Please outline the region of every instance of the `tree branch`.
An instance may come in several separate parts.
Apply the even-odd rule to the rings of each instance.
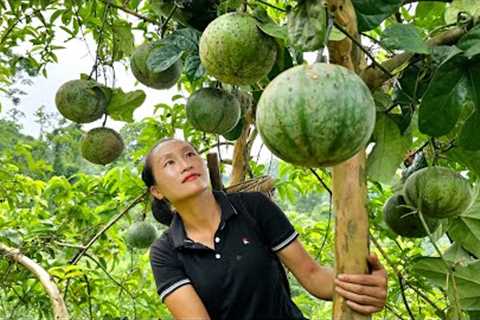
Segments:
[[[58,288],[51,278],[47,271],[34,261],[22,254],[18,249],[12,248],[0,242],[0,253],[12,260],[22,265],[34,274],[37,279],[39,280],[46,291],[52,303],[55,320],[69,320],[69,315],[67,309]]]
[[[157,22],[156,20],[140,14],[134,11],[119,5],[115,4],[111,1],[107,0],[99,0],[102,2],[112,7],[122,11],[126,13],[134,16],[147,22],[153,23],[154,24],[158,24],[158,20]]]
[[[97,241],[99,237],[103,234],[112,226],[132,208],[140,202],[144,200],[143,199],[148,193],[148,191],[145,191],[144,193],[139,196],[131,203],[120,213],[116,216],[99,231],[84,247],[70,262],[70,263],[74,265],[77,264],[80,259],[93,244]]]
[[[381,70],[377,69],[375,63],[361,72],[361,76],[370,89],[375,89],[379,87],[384,83],[391,78],[388,74]],[[427,45],[431,47],[442,45],[454,44],[456,41],[468,31],[461,27],[455,27],[436,36],[427,41]],[[412,53],[401,53],[382,63],[381,62],[382,67],[390,72],[392,72],[406,63],[415,55]]]

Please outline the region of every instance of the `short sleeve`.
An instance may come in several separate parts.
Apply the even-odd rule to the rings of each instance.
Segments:
[[[174,249],[168,244],[168,241],[164,235],[154,243],[150,249],[150,262],[157,288],[157,291],[160,296],[161,301],[163,302],[166,296],[178,288],[186,284],[191,283],[190,279],[186,275],[183,266],[176,256]]]
[[[263,234],[263,238],[274,252],[278,251],[284,248],[294,241],[298,235],[296,231],[286,215],[278,205],[266,195],[261,192],[246,192],[245,194],[249,211],[256,220]]]

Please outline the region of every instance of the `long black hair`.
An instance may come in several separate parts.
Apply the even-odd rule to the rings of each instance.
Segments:
[[[156,220],[162,224],[168,226],[171,224],[172,219],[175,212],[172,210],[170,202],[164,197],[160,200],[152,196],[152,202],[151,206],[153,215]],[[177,139],[173,137],[166,137],[158,141],[152,148],[145,158],[144,165],[141,176],[148,189],[156,183],[151,162],[151,157],[155,149],[161,144],[168,141],[175,140]],[[189,143],[195,150],[195,148],[190,142],[186,141],[184,142]]]

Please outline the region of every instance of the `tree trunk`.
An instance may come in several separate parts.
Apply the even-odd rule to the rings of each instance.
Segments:
[[[68,312],[62,297],[58,288],[51,278],[49,274],[38,264],[24,255],[17,249],[11,248],[1,243],[0,244],[0,253],[12,260],[22,265],[34,274],[36,278],[38,278],[51,300],[53,308],[54,320],[68,320],[69,318]]]
[[[336,218],[335,235],[335,246],[336,274],[344,273],[363,274],[368,271],[367,261],[368,249],[368,215],[366,203],[367,190],[365,172],[366,161],[365,156],[365,150],[362,149],[357,155],[333,168],[333,205]],[[346,38],[344,40],[328,42],[331,62],[341,65],[358,73],[361,65],[361,55],[350,39]],[[358,39],[358,33],[356,16],[351,0],[328,0],[329,11],[335,15],[336,22],[344,27],[349,34]],[[357,313],[348,307],[344,298],[334,293],[333,314],[333,319],[350,320],[368,319],[369,317]]]

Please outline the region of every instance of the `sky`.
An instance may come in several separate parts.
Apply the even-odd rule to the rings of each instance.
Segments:
[[[21,102],[18,108],[25,113],[25,117],[22,121],[25,133],[38,138],[40,131],[40,125],[34,122],[34,113],[42,104],[45,108],[45,112],[59,114],[54,101],[57,89],[65,82],[70,80],[79,79],[81,73],[89,74],[94,63],[94,55],[95,47],[93,41],[89,41],[88,45],[83,41],[79,39],[74,39],[70,41],[62,44],[67,48],[57,51],[59,62],[56,64],[47,64],[48,77],[39,76],[31,79],[32,85],[17,85],[28,94],[21,96]],[[167,90],[159,90],[151,89],[137,82],[130,71],[123,63],[115,63],[116,85],[126,91],[141,89],[145,91],[147,97],[143,105],[134,111],[134,119],[139,120],[146,116],[151,116],[153,113],[153,105],[160,103],[170,103],[172,96],[180,93],[175,87]],[[0,95],[0,102],[2,105],[2,113],[3,115],[14,106],[9,99]],[[126,123],[112,120],[108,118],[106,126],[118,130]],[[85,130],[102,125],[103,118],[94,122],[82,125]]]

